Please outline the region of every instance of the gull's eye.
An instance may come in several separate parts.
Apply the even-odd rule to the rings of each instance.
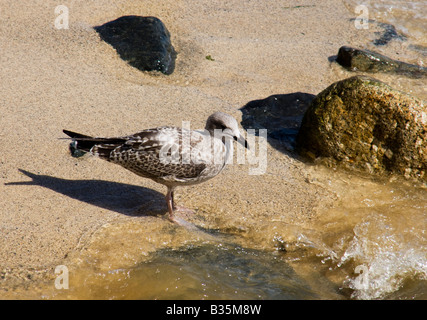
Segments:
[[[215,123],[215,127],[218,129],[224,130],[228,128],[224,125],[224,123],[219,121]]]

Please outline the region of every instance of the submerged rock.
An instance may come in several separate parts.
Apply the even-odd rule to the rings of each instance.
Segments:
[[[369,19],[370,23],[372,21],[378,23],[376,24],[385,30],[382,33],[380,32],[376,33],[379,34],[379,38],[375,39],[373,42],[374,45],[379,46],[387,45],[390,41],[394,39],[403,41],[406,40],[406,36],[403,35],[398,33],[396,29],[393,25],[376,21],[370,20]]]
[[[401,74],[413,78],[427,77],[427,68],[394,60],[388,57],[372,51],[352,48],[347,46],[342,46],[339,50],[336,61],[342,66],[351,71],[379,72]]]
[[[321,157],[326,163],[342,163],[347,167],[365,170],[371,173],[383,173],[390,172],[402,174],[406,177],[412,177],[427,179],[427,110],[423,101],[393,89],[381,81],[365,76],[356,76],[334,83],[316,96],[304,116],[300,130],[297,136],[297,150],[301,155],[313,158]]]
[[[405,41],[407,40],[407,37],[403,34],[399,33],[396,29],[394,25],[377,21],[372,19],[368,19],[367,22],[371,24],[372,23],[383,29],[383,31],[381,32],[375,32],[375,34],[379,37],[375,39],[371,42],[376,46],[382,46],[387,45],[390,41],[394,40]],[[360,18],[353,18],[349,20],[351,21],[355,21]]]
[[[127,61],[131,65],[143,71],[159,71],[168,75],[174,72],[175,65],[176,53],[170,41],[170,34],[162,21],[155,17],[128,16],[124,16],[100,26],[94,28],[100,35],[101,39],[113,46],[123,60]]]

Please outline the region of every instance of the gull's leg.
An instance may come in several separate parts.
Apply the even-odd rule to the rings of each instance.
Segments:
[[[186,214],[195,214],[193,210],[180,206],[178,206],[175,204],[174,197],[174,190],[172,190],[171,193],[172,208],[174,212],[175,211],[180,212]]]
[[[174,212],[173,195],[173,188],[169,187],[168,188],[166,196],[166,200],[169,214],[169,220],[174,221]]]
[[[180,207],[176,206],[174,202],[173,195],[174,188],[172,187],[168,187],[167,193],[165,198],[167,203],[169,215],[169,220],[180,225],[185,225],[185,220],[175,216],[175,211],[186,214],[193,214],[195,213],[191,210],[184,207]]]
[[[173,210],[177,210],[178,208],[175,203],[174,198],[174,192],[172,189],[171,193],[172,205]]]

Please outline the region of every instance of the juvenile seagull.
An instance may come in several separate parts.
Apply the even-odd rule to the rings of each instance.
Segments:
[[[231,155],[230,151],[232,139],[240,143],[245,147],[249,148],[247,142],[240,134],[237,122],[233,117],[222,112],[216,112],[207,119],[205,131],[190,130],[183,128],[164,126],[151,129],[147,129],[129,136],[110,138],[93,137],[65,130],[62,131],[74,140],[74,145],[77,149],[90,153],[110,162],[116,163],[140,176],[151,179],[167,187],[166,199],[170,220],[174,222],[174,211],[181,210],[174,204],[174,191],[177,186],[190,185],[201,183],[216,176],[221,172]]]

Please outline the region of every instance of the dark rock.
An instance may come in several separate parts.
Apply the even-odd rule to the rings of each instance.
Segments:
[[[175,65],[176,53],[171,43],[169,32],[160,19],[154,17],[128,16],[124,16],[100,26],[94,28],[100,35],[101,39],[113,46],[123,60],[127,61],[131,65],[143,71],[159,71],[168,75],[174,72]]]
[[[266,129],[270,144],[272,138],[281,143],[286,149],[290,150],[294,149],[295,139],[303,117],[310,103],[314,99],[314,95],[306,93],[297,92],[297,93],[273,95],[264,99],[251,101],[241,108],[242,116],[242,120],[241,124],[244,129]]]
[[[297,137],[297,152],[302,155],[314,159],[319,157],[323,162],[332,165],[340,163],[349,168],[360,169],[379,174],[390,172],[402,174],[406,177],[414,177],[427,180],[427,111],[424,102],[411,96],[393,89],[380,81],[366,76],[356,76],[334,83],[316,96],[304,116],[300,130]]]
[[[374,73],[377,72],[401,74],[413,78],[427,77],[427,68],[398,61],[372,51],[352,48],[347,46],[342,46],[339,50],[336,60],[340,65],[351,71],[362,71]]]

